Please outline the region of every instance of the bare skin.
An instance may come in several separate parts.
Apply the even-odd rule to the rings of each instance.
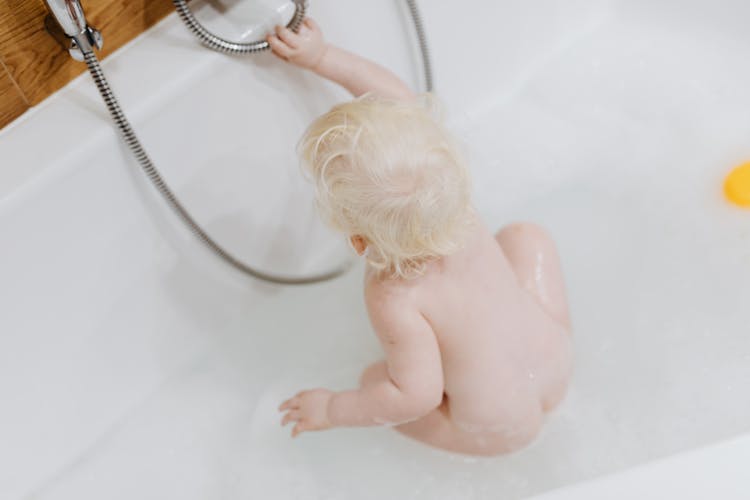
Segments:
[[[281,424],[295,423],[291,435],[343,426],[391,425],[405,435],[438,448],[472,455],[493,455],[518,450],[532,441],[541,429],[545,414],[555,408],[564,397],[571,371],[570,321],[559,259],[553,241],[545,231],[533,224],[514,224],[493,235],[477,218],[462,251],[430,262],[424,274],[414,279],[388,279],[369,269],[365,281],[365,299],[371,323],[383,347],[386,359],[365,369],[358,389],[336,393],[325,389],[304,390],[283,403],[279,409],[285,413]],[[315,23],[307,18],[299,35],[280,27],[268,40],[275,54],[288,61],[347,87],[355,97],[369,91],[389,98],[410,99],[414,94],[392,72],[346,51],[327,45]],[[361,256],[368,246],[367,238],[352,234],[351,243]]]

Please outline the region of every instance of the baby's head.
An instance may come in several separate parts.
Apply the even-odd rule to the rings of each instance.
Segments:
[[[428,261],[451,254],[460,248],[464,240],[471,212],[470,197],[470,182],[466,166],[451,136],[436,118],[425,100],[410,102],[393,101],[364,96],[353,101],[339,105],[313,122],[300,142],[300,151],[305,169],[309,172],[316,187],[317,204],[324,219],[334,228],[348,235],[361,251],[366,244],[366,257],[370,264],[391,277],[409,278],[422,273]]]

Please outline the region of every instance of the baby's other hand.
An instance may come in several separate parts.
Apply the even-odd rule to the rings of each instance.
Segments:
[[[314,69],[321,61],[327,49],[321,30],[311,18],[307,17],[303,21],[298,34],[283,26],[277,26],[275,34],[268,34],[267,40],[274,54],[283,59],[295,65],[308,69]]]
[[[313,389],[315,390],[303,391],[292,398],[286,401],[280,406],[279,411],[286,412],[282,420],[282,425],[284,426],[291,422],[297,422],[292,431],[292,437],[296,437],[300,432],[326,430],[332,427],[328,415],[328,406],[334,392],[324,389]]]

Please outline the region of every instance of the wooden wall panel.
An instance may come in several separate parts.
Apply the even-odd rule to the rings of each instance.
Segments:
[[[29,105],[24,96],[11,77],[1,60],[0,62],[0,128],[5,124],[9,123],[22,114],[28,109]]]
[[[1,0],[0,5],[0,57],[4,62],[8,73],[22,93],[26,103],[32,106],[37,104],[62,87],[86,69],[85,64],[72,60],[69,55],[45,29],[44,20],[48,12],[43,0]],[[103,58],[157,22],[174,9],[171,0],[81,0],[88,22],[104,34],[104,49],[99,55]],[[0,129],[11,121],[6,116],[17,116],[10,110],[18,108],[10,98],[5,99],[5,94],[0,94]]]

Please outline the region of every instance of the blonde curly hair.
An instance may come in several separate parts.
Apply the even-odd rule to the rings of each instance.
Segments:
[[[300,141],[299,150],[303,166],[316,186],[316,203],[325,221],[335,229],[349,235],[360,235],[368,241],[366,257],[370,265],[393,278],[409,278],[422,274],[428,261],[454,253],[462,246],[471,215],[470,184],[468,170],[457,145],[436,115],[434,102],[428,95],[411,102],[384,99],[366,95],[352,101],[338,105],[312,123]]]

